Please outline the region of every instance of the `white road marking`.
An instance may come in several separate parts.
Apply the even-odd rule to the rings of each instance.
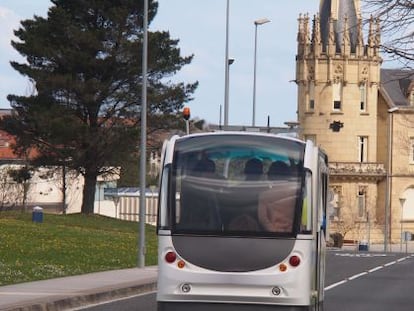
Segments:
[[[380,266],[375,267],[367,271],[360,273],[359,273],[348,278],[330,285],[325,287],[325,291],[327,291],[331,289],[344,284],[348,282],[356,279],[362,276],[364,276],[374,272],[401,262],[409,258],[414,257],[414,254],[407,256],[399,259],[395,261],[390,262]],[[340,256],[345,256],[343,255],[337,254],[335,255]],[[352,254],[345,254],[347,255],[351,255],[353,258]]]
[[[360,273],[350,277],[350,278],[347,279],[349,280],[353,280],[357,278],[365,275],[369,273],[367,272],[363,272],[361,273]]]
[[[325,286],[325,291],[329,290],[340,285],[344,284],[348,282],[348,280],[342,280],[342,281],[335,283],[326,287]]]
[[[386,267],[393,265],[397,263],[397,261],[393,261],[393,262],[388,263],[383,266]]]
[[[385,266],[385,265],[381,266],[380,266],[373,268],[367,271],[370,273],[372,273],[379,270],[383,269]]]

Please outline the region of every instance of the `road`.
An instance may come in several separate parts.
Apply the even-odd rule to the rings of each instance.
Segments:
[[[333,310],[338,311],[386,311],[390,310],[403,311],[410,311],[414,309],[414,295],[412,289],[412,281],[414,277],[414,257],[398,254],[400,255],[388,255],[384,257],[334,257],[331,265],[338,267],[338,262],[343,261],[347,265],[342,271],[329,269],[330,276],[327,276],[327,280],[330,278],[336,278],[336,282],[327,283],[326,292],[325,311],[329,311]]]
[[[329,251],[327,255],[327,268],[325,292],[325,311],[387,311],[391,310],[402,311],[414,311],[414,296],[412,284],[414,277],[414,256],[404,254],[388,253],[351,252],[337,251]],[[150,293],[129,298],[78,310],[99,311],[128,310],[135,311],[156,311],[155,293]]]

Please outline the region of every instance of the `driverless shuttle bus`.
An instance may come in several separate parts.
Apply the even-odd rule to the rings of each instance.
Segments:
[[[159,269],[157,302],[159,311],[248,310],[323,310],[324,289],[327,189],[328,185],[327,156],[310,142],[270,134],[241,132],[218,132],[173,137],[163,144],[158,219],[158,265]]]

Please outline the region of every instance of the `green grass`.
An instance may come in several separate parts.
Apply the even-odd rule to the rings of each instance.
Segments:
[[[100,271],[137,267],[138,224],[134,222],[121,221],[100,216],[88,216],[79,214],[67,215],[58,215],[44,214],[43,223],[32,223],[31,213],[11,212],[0,212],[0,286],[4,285]],[[157,261],[157,239],[154,226],[146,226],[146,265],[155,265]]]

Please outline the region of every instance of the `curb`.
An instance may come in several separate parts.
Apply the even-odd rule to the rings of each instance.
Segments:
[[[156,281],[145,284],[138,284],[115,288],[106,288],[96,289],[82,295],[75,295],[71,297],[53,297],[40,301],[26,302],[24,305],[9,307],[0,310],[5,311],[55,311],[68,310],[89,305],[102,303],[116,299],[123,298],[157,290],[157,285]]]

